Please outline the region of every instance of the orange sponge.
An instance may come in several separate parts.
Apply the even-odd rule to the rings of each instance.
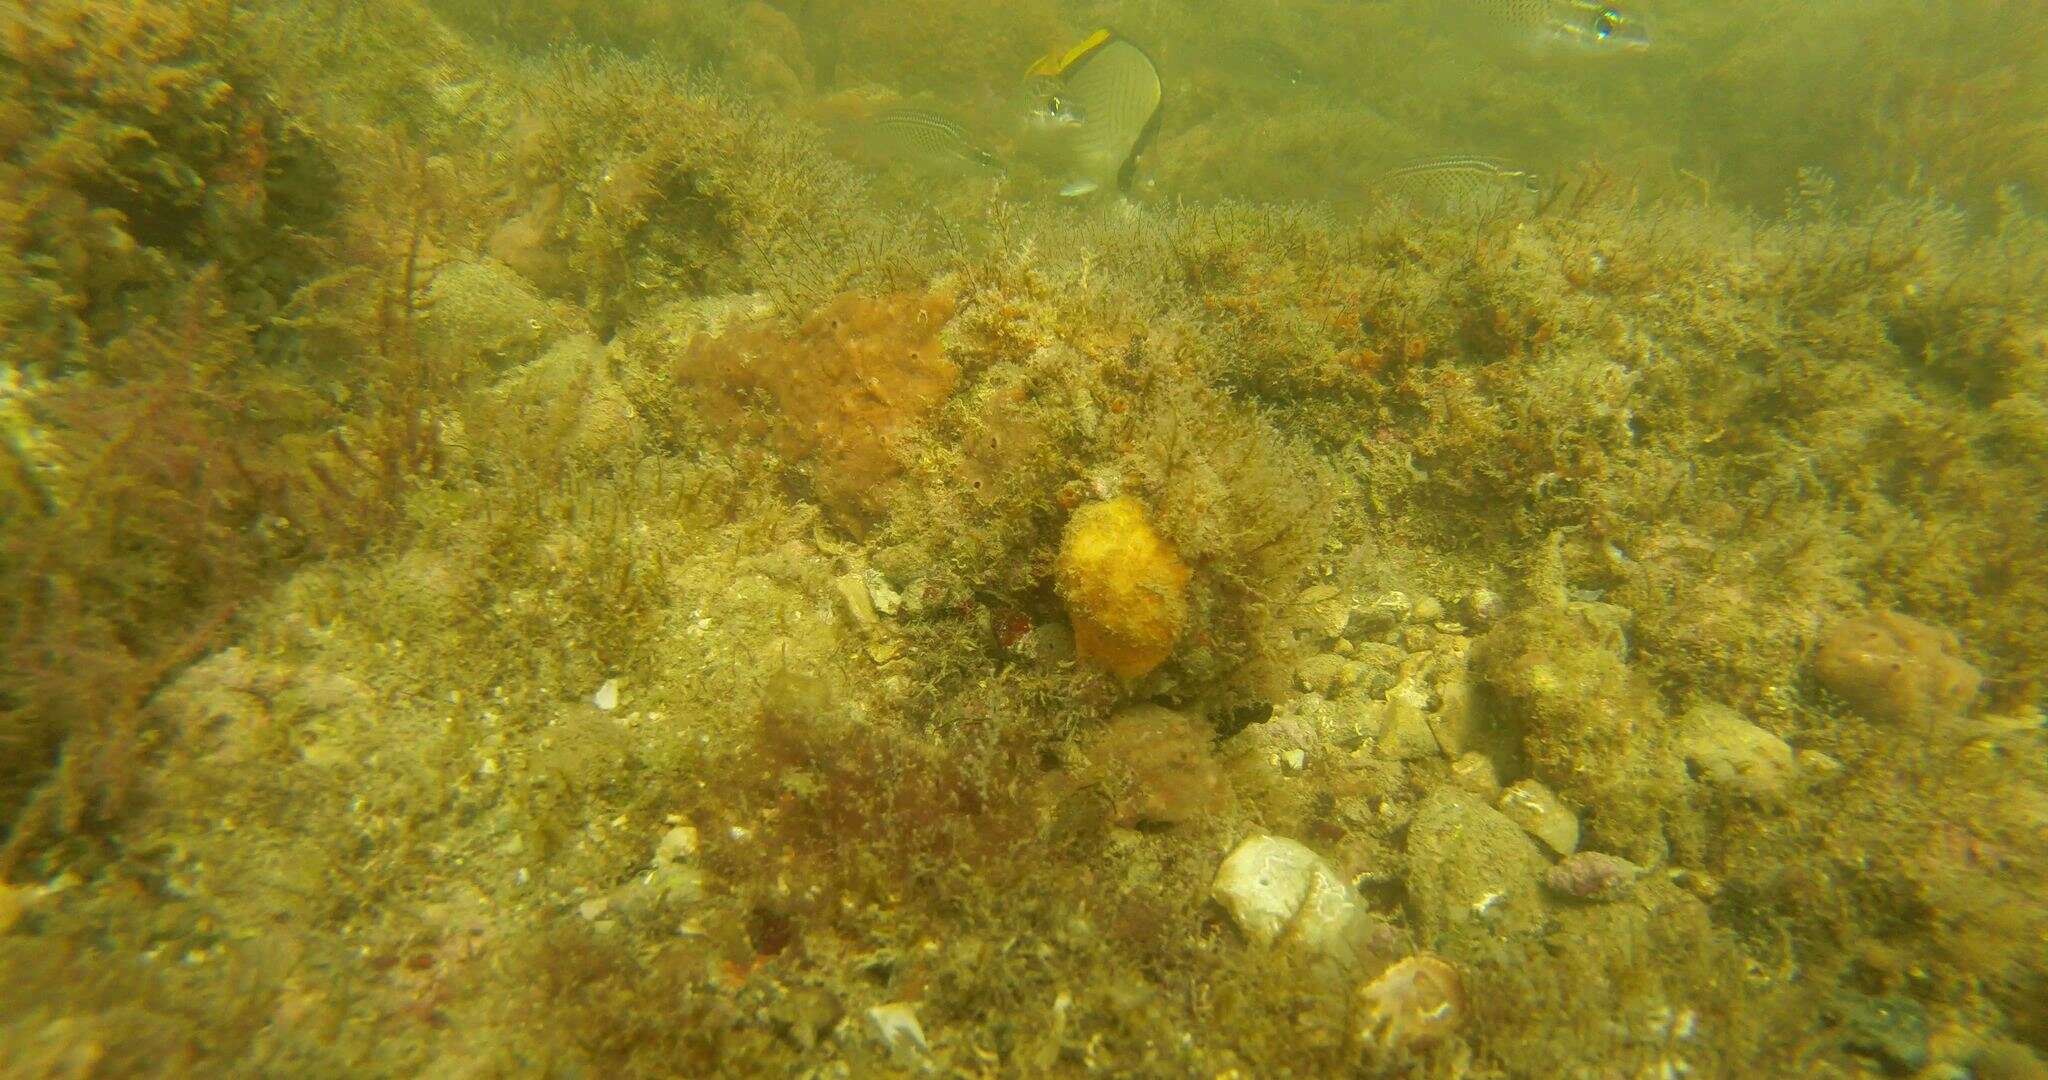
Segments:
[[[1127,680],[1149,673],[1166,659],[1190,618],[1186,588],[1192,572],[1149,521],[1142,503],[1128,496],[1078,507],[1066,527],[1056,566],[1057,589],[1068,610],[1079,654]]]

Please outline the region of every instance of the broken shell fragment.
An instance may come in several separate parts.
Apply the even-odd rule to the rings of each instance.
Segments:
[[[1244,841],[1225,859],[1215,878],[1211,891],[1250,939],[1264,946],[1286,939],[1315,952],[1336,955],[1342,952],[1347,933],[1362,911],[1352,893],[1326,861],[1304,845],[1287,838],[1257,834]]]
[[[1378,1060],[1426,1049],[1455,1031],[1464,1021],[1466,1009],[1461,980],[1456,969],[1443,959],[1429,954],[1416,954],[1400,960],[1358,991],[1355,1008],[1357,1042]]]

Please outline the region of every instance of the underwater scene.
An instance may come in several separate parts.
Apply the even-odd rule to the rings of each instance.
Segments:
[[[2025,0],[0,0],[0,1078],[1201,1077],[2048,1079],[2048,4]]]

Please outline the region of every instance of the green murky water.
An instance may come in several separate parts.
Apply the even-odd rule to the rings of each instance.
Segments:
[[[2048,22],[2032,5],[1996,0],[1792,4],[1503,0],[1177,4],[339,0],[0,0],[0,1076],[795,1076],[2038,1077],[2048,1073],[2048,735]]]

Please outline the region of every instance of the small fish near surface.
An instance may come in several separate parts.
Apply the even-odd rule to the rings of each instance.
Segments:
[[[1651,44],[1647,28],[1639,15],[1601,0],[1440,0],[1467,21],[1505,37],[1521,46],[1535,48],[1558,48],[1590,54],[1619,54],[1642,51]]]
[[[905,107],[884,110],[867,121],[865,132],[867,142],[879,157],[926,171],[992,175],[1003,173],[1005,169],[1001,159],[975,142],[961,125],[945,115],[930,110]]]
[[[1157,132],[1163,107],[1163,86],[1155,64],[1144,51],[1111,30],[1101,28],[1068,50],[1041,58],[1026,73],[1034,102],[1027,119],[1033,135],[1064,178],[1061,194],[1076,197],[1112,188],[1129,193],[1139,157]]]
[[[1536,175],[1493,158],[1469,155],[1444,155],[1414,160],[1388,171],[1381,179],[1380,192],[1387,197],[1428,213],[1456,216],[1483,216],[1533,210],[1542,188]]]

